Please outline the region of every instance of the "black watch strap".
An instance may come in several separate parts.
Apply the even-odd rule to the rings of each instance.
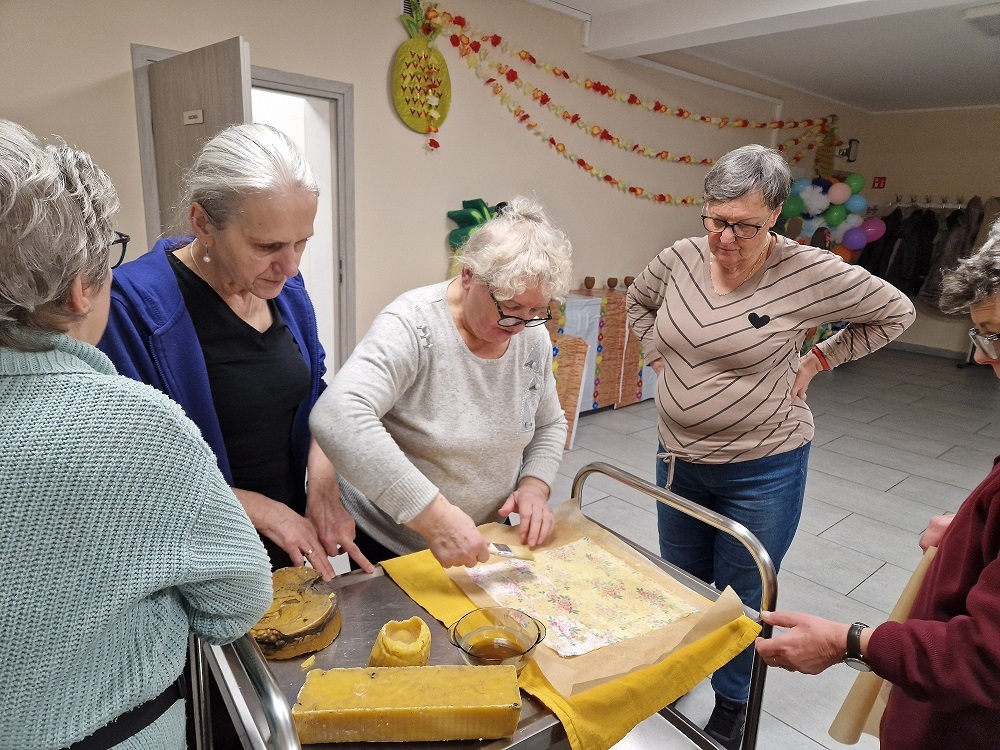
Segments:
[[[870,668],[864,659],[861,648],[860,641],[861,632],[870,626],[864,623],[856,622],[850,626],[847,636],[846,651],[844,662],[860,671],[870,671]]]

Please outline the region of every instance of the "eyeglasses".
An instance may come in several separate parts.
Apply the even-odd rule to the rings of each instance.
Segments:
[[[987,335],[982,335],[978,328],[973,327],[969,331],[969,336],[975,345],[991,360],[1000,360],[1000,348],[998,348],[998,342],[1000,342],[1000,333],[996,333]]]
[[[551,311],[549,307],[546,308],[546,314],[545,318],[537,317],[530,319],[525,319],[505,313],[492,292],[488,290],[491,298],[494,302],[499,315],[498,325],[502,327],[511,328],[520,325],[527,327],[531,327],[543,324],[552,319]]]
[[[735,237],[743,239],[749,239],[754,237],[764,225],[755,225],[744,222],[730,223],[718,218],[702,215],[703,225],[708,232],[715,234],[720,234],[724,232],[727,227],[731,229]]]
[[[113,269],[119,267],[124,260],[130,236],[122,232],[115,230],[116,238],[112,242],[110,246],[111,250],[111,263],[110,267]],[[116,256],[113,249],[115,245],[121,245],[120,254],[117,255],[117,260],[114,260]]]

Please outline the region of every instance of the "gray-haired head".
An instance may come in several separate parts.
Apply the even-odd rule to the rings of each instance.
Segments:
[[[274,127],[262,124],[241,124],[228,127],[207,141],[182,179],[183,192],[178,220],[182,229],[187,229],[188,211],[192,203],[197,202],[217,228],[224,228],[238,209],[240,201],[247,195],[272,192],[281,193],[291,190],[301,190],[319,195],[319,187],[303,154],[289,137]]]
[[[965,313],[1000,292],[1000,218],[991,227],[983,245],[969,257],[961,261],[958,266],[943,276],[939,306],[942,311],[949,313]]]
[[[473,233],[455,257],[461,265],[470,269],[499,299],[506,300],[524,292],[529,284],[538,284],[542,293],[548,298],[563,299],[569,291],[571,272],[571,243],[564,233],[552,225],[541,206],[530,198],[519,196],[511,199],[499,214]]]
[[[111,217],[119,208],[117,194],[108,176],[83,152],[64,145],[42,145],[34,135],[16,123],[0,119],[0,345],[30,351],[41,347],[39,334],[61,332],[79,316],[66,309],[70,288],[79,276],[86,287],[101,286],[109,275],[109,249],[114,237]]]
[[[786,161],[777,150],[755,144],[751,144],[731,151],[719,158],[706,175],[704,183],[704,199],[706,203],[731,201],[757,191],[761,192],[765,205],[772,211],[782,205],[789,195],[791,186],[791,173]]]

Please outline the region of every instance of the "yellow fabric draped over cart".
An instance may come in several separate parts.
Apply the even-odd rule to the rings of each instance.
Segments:
[[[699,682],[751,644],[760,631],[760,626],[744,615],[686,646],[678,649],[659,662],[566,698],[552,687],[534,662],[528,664],[519,677],[520,688],[539,700],[560,719],[573,750],[608,750],[639,723],[687,692]],[[383,568],[412,599],[448,627],[476,606],[450,578],[428,550],[382,562]]]

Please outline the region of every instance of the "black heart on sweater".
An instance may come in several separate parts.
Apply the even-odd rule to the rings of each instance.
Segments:
[[[767,315],[758,316],[755,312],[751,312],[748,316],[748,320],[756,329],[760,329],[770,322],[770,317]]]

